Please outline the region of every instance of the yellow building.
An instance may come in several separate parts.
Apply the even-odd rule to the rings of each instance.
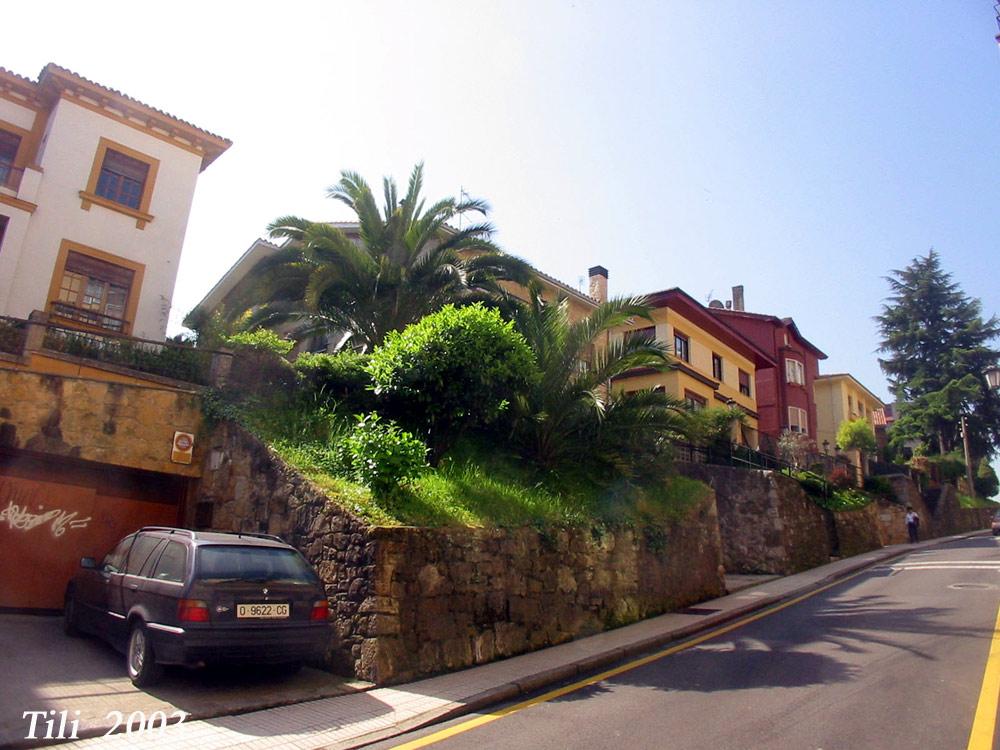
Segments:
[[[817,411],[817,443],[821,448],[825,443],[832,450],[836,444],[836,434],[842,422],[863,418],[873,425],[873,435],[875,411],[886,408],[884,403],[850,374],[842,373],[818,376],[814,382],[814,394]],[[860,464],[860,457],[853,450],[849,454],[853,463]]]
[[[758,415],[754,385],[754,376],[757,368],[776,367],[774,360],[753,343],[709,313],[707,309],[680,289],[675,288],[646,296],[654,308],[652,322],[642,320],[613,332],[612,337],[646,336],[669,345],[677,367],[667,372],[638,371],[615,380],[615,387],[627,391],[662,388],[669,394],[699,408],[733,405],[741,407],[749,417],[746,428],[737,438],[744,443],[756,448]]]

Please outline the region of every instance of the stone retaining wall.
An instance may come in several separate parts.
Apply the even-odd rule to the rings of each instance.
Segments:
[[[574,528],[438,529],[368,526],[334,503],[255,439],[236,427],[222,426],[207,441],[203,480],[187,521],[194,527],[277,533],[303,551],[323,578],[331,602],[336,634],[328,653],[329,668],[380,684],[404,681],[423,675],[477,664],[558,643],[724,594],[721,546],[714,495],[710,491],[684,518],[657,527],[604,531]]]
[[[786,575],[828,563],[831,553],[831,540],[823,510],[810,500],[797,481],[771,471],[754,471],[697,463],[678,463],[677,468],[680,474],[705,482],[715,490],[726,571],[732,573],[764,573]]]
[[[446,669],[461,668],[559,643],[722,595],[721,553],[714,499],[710,495],[683,519],[658,527],[601,532],[577,528],[530,529],[522,528],[496,530],[381,528],[372,531],[378,544],[376,586],[380,608],[375,670],[364,677],[379,682],[411,679]]]

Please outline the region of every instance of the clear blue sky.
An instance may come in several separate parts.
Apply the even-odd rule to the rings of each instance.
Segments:
[[[987,315],[1000,310],[996,266],[1000,256],[1000,59],[991,0],[924,2],[594,2],[505,2],[286,3],[281,5],[190,3],[107,3],[100,14],[87,4],[23,3],[7,8],[0,65],[32,79],[49,60],[233,140],[234,146],[202,175],[189,227],[172,317],[175,325],[275,216],[292,213],[318,220],[351,218],[322,194],[344,168],[361,171],[372,183],[391,173],[403,183],[413,163],[424,159],[432,198],[466,191],[490,201],[501,245],[574,286],[594,263],[609,267],[611,294],[632,294],[679,286],[703,302],[745,284],[747,310],[794,317],[803,333],[828,354],[823,372],[850,372],[881,397],[889,395],[876,361],[877,331],[872,319],[888,289],[881,276],[934,247],[967,293],[982,299]]]

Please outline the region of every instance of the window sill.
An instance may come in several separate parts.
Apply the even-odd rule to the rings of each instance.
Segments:
[[[126,215],[136,219],[136,228],[142,230],[145,228],[146,224],[154,219],[152,215],[132,208],[89,192],[81,190],[78,194],[82,200],[81,209],[89,211],[92,203]]]

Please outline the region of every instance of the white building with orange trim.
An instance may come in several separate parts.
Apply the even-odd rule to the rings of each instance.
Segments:
[[[33,81],[0,68],[0,315],[26,319],[34,310],[48,311],[52,321],[150,339],[164,339],[185,232],[198,175],[230,146],[232,142],[51,63]]]

